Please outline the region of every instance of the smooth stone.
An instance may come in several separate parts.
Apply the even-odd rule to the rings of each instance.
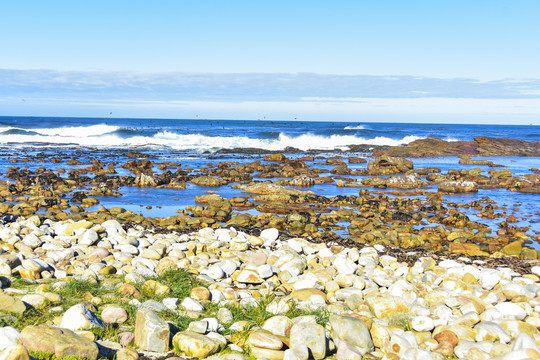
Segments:
[[[17,344],[17,341],[19,337],[20,333],[18,330],[10,326],[6,326],[8,327],[4,327],[0,328],[0,351],[10,346]]]
[[[78,356],[93,360],[97,359],[99,351],[97,344],[85,337],[77,334],[70,330],[62,328],[58,328],[46,326],[34,326],[30,325],[23,329],[19,337],[19,341],[28,351],[37,351],[45,353],[51,353],[58,357]]]
[[[47,302],[47,298],[43,295],[39,294],[27,294],[29,295],[24,295],[21,299],[23,302],[37,309],[40,309],[46,306]]]
[[[128,315],[126,311],[126,310],[120,307],[114,306],[108,306],[103,309],[101,314],[101,318],[105,323],[110,324],[121,324],[128,320]]]
[[[250,284],[260,284],[264,281],[263,280],[259,274],[254,270],[249,270],[243,269],[238,275],[238,276],[236,280],[241,283]]]
[[[290,347],[294,349],[295,348],[305,346],[310,350],[312,356],[315,360],[324,359],[326,354],[326,336],[324,327],[318,324],[312,324],[300,323],[292,326],[290,333]]]
[[[116,352],[116,360],[138,360],[139,356],[138,352],[132,349],[121,349]]]
[[[224,278],[226,275],[222,268],[219,265],[215,264],[213,265],[212,265],[207,269],[206,274],[208,276],[215,280],[218,280]]]
[[[279,236],[279,232],[277,229],[273,228],[269,228],[262,231],[261,232],[259,237],[263,240],[264,243],[271,243],[277,240]]]
[[[281,350],[264,349],[264,348],[251,347],[250,349],[253,356],[258,359],[279,360],[283,360],[284,358],[285,352]]]
[[[523,350],[518,350],[512,351],[497,359],[498,360],[523,360],[540,359],[540,352],[538,352],[532,349],[521,349]]]
[[[26,305],[21,300],[17,298],[4,293],[0,293],[0,311],[18,314],[23,314],[26,310]]]
[[[274,272],[271,265],[265,264],[264,264],[257,267],[257,271],[261,278],[265,279],[269,278],[273,276]]]
[[[366,301],[375,316],[379,319],[383,319],[399,313],[408,313],[409,309],[403,299],[399,297],[388,295],[382,295],[377,294],[366,297]]]
[[[263,331],[254,331],[249,334],[248,342],[251,347],[256,347],[268,349],[280,350],[283,346],[283,342],[276,336],[269,332]]]
[[[155,312],[159,312],[167,310],[167,306],[162,303],[155,300],[148,300],[141,304],[140,304],[139,308],[143,309],[147,309]]]
[[[354,347],[350,345],[347,341],[340,341],[336,355],[336,360],[361,360],[363,359],[363,355]]]
[[[43,242],[40,238],[33,233],[31,233],[24,237],[23,242],[26,245],[33,249],[34,249],[40,246]]]
[[[308,360],[309,358],[309,349],[305,346],[300,346],[294,348],[285,350],[283,360]]]
[[[204,307],[197,301],[191,298],[187,297],[182,301],[181,306],[187,310],[191,311],[200,312],[204,310]]]
[[[95,327],[103,327],[104,325],[102,321],[91,311],[82,304],[77,304],[68,309],[64,314],[61,322],[60,327],[74,331],[81,330],[87,330],[91,329]]]
[[[339,346],[339,342],[346,341],[363,355],[374,350],[374,346],[370,331],[367,325],[363,320],[354,317],[335,315],[330,315],[329,322],[331,329],[331,336],[335,343]]]
[[[414,349],[418,348],[418,344],[416,338],[412,332],[405,332],[401,334],[395,333],[391,335],[390,340],[388,346],[388,350],[397,355],[401,358],[406,351],[410,349]]]
[[[530,336],[524,333],[522,333],[518,335],[514,341],[512,348],[513,351],[520,350],[528,349],[532,349],[539,353],[540,353],[540,348],[539,350],[538,346]]]
[[[491,269],[485,269],[480,272],[479,277],[479,282],[482,287],[487,290],[491,290],[496,285],[500,282],[501,278],[499,271]]]
[[[502,315],[502,319],[517,320],[523,320],[527,316],[527,312],[520,306],[514,303],[506,302],[500,303],[495,305],[495,309],[499,310]]]
[[[190,297],[191,297],[196,300],[210,300],[211,296],[210,292],[207,288],[203,287],[194,287],[190,292]]]
[[[0,353],[0,360],[29,360],[30,358],[28,351],[24,346],[17,344],[8,347],[2,351]]]
[[[99,239],[99,238],[98,234],[93,230],[91,229],[87,229],[81,234],[79,243],[83,245],[91,246],[95,244]]]
[[[414,349],[410,348],[405,351],[401,357],[400,360],[434,360],[433,356],[430,353],[430,352],[424,349]]]
[[[201,334],[206,334],[208,330],[208,322],[206,321],[192,321],[188,326],[187,330],[190,331]]]
[[[180,302],[178,298],[166,298],[162,300],[163,305],[168,309],[171,310],[175,310],[178,306]]]
[[[511,338],[502,327],[498,324],[494,322],[486,321],[482,321],[475,326],[474,329],[476,332],[476,338],[475,336],[476,341],[485,341],[483,340],[492,341],[499,341],[504,344],[510,343]]]
[[[426,316],[415,316],[417,317],[412,318],[411,323],[413,330],[418,331],[430,331],[434,329],[435,325],[433,321],[430,317]]]
[[[533,338],[540,335],[540,332],[537,327],[522,321],[514,320],[493,320],[502,327],[509,336],[513,339],[517,338],[518,334],[524,333],[528,335]]]
[[[170,332],[168,323],[160,319],[153,311],[146,309],[140,309],[137,311],[135,323],[135,345],[140,349],[146,351],[150,351],[162,353],[168,351],[169,347],[169,342]]]
[[[275,335],[282,336],[289,336],[290,330],[293,325],[293,321],[285,316],[278,315],[270,318],[265,321],[262,326],[263,329],[266,330]]]
[[[135,337],[134,333],[132,332],[126,331],[118,334],[119,342],[123,347],[126,347],[134,343]]]
[[[233,322],[234,319],[233,314],[229,309],[225,308],[220,308],[217,313],[217,319],[218,319],[220,323],[227,324]]]
[[[205,358],[216,353],[220,350],[221,344],[204,335],[189,331],[181,331],[173,336],[172,343],[176,353],[185,353],[187,356],[199,358]]]

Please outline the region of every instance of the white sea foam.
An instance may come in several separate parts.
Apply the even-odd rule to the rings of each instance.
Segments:
[[[461,140],[455,138],[449,137],[448,137],[444,139],[445,141],[450,142],[456,142]]]
[[[217,149],[246,148],[250,147],[271,150],[282,150],[287,147],[294,147],[302,150],[319,149],[329,150],[338,149],[347,149],[347,145],[384,145],[395,146],[408,143],[421,138],[417,136],[408,136],[397,140],[386,137],[378,137],[370,139],[348,135],[336,135],[324,136],[308,133],[295,137],[281,133],[277,139],[257,139],[240,136],[210,136],[198,134],[180,134],[168,131],[162,131],[150,137],[146,136],[136,136],[124,138],[111,133],[118,127],[103,125],[95,125],[97,126],[48,129],[31,129],[40,135],[26,135],[20,134],[0,135],[0,143],[26,143],[73,144],[84,146],[113,147],[135,147],[144,146],[165,147],[180,150],[192,150],[201,151]]]
[[[114,126],[103,124],[97,124],[99,125],[84,126],[66,127],[54,128],[32,129],[27,129],[42,135],[52,136],[73,137],[79,137],[83,134],[86,136],[97,136],[106,134],[111,133],[120,129],[120,126]]]
[[[358,125],[354,126],[347,126],[343,129],[346,130],[362,130],[366,129],[365,126],[361,125]]]

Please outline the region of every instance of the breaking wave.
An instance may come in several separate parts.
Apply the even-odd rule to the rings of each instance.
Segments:
[[[325,136],[308,133],[297,136],[292,136],[282,133],[271,138],[252,138],[244,136],[225,136],[221,133],[215,136],[199,134],[184,134],[166,130],[147,135],[135,129],[104,125],[100,125],[38,129],[0,128],[0,143],[14,143],[31,146],[38,144],[47,144],[51,146],[65,144],[83,146],[106,147],[142,147],[146,146],[179,150],[190,150],[201,151],[237,148],[258,148],[270,150],[282,150],[289,146],[302,150],[318,149],[325,150],[341,149],[346,150],[348,145],[382,145],[395,146],[408,143],[421,138],[417,136],[406,136],[400,139],[394,139],[387,137],[364,138],[351,135],[333,135]]]
[[[366,129],[366,127],[362,125],[358,125],[354,126],[347,126],[343,129],[346,130],[362,130]]]

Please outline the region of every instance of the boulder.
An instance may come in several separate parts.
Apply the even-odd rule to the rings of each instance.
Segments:
[[[358,352],[363,355],[374,350],[374,344],[368,327],[363,320],[356,318],[347,316],[331,315],[329,319],[329,323],[331,328],[331,335],[338,348],[341,342],[344,341],[354,348]]]
[[[455,193],[465,193],[478,192],[478,184],[473,181],[444,181],[438,184],[438,192]]]
[[[309,349],[313,358],[317,360],[326,358],[326,336],[324,327],[318,324],[304,323],[299,323],[292,326],[290,333],[290,348],[293,349],[305,346]]]
[[[135,345],[140,349],[146,351],[160,352],[161,353],[168,351],[169,347],[170,334],[169,325],[158,317],[153,311],[146,309],[139,309],[136,314],[135,329]]]
[[[98,346],[92,341],[87,338],[77,334],[70,330],[61,328],[57,328],[46,326],[34,326],[30,325],[23,329],[18,340],[24,347],[30,351],[37,351],[47,353],[52,353],[57,357],[80,356],[93,360],[97,359],[98,353]]]

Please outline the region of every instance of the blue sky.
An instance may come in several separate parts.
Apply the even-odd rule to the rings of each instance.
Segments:
[[[191,117],[195,115],[212,118],[301,118],[305,120],[420,121],[540,123],[540,45],[540,2],[535,0],[506,1],[269,1],[59,1],[0,1],[0,114],[5,115],[37,115],[100,116],[112,112],[118,116]]]

